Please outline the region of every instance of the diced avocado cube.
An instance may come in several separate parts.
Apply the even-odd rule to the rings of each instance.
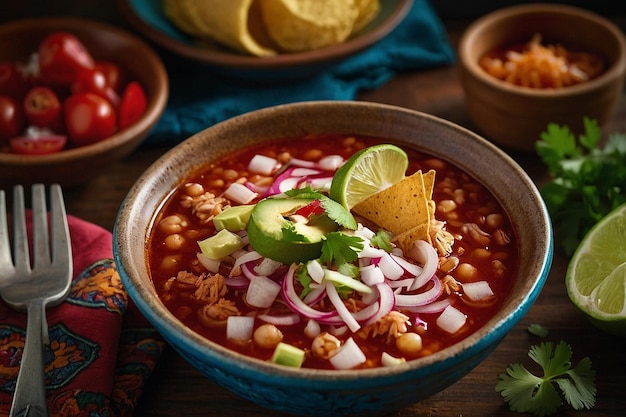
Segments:
[[[300,368],[305,358],[305,354],[304,350],[298,348],[292,345],[280,342],[276,347],[271,360],[273,363]]]
[[[198,242],[199,247],[204,255],[211,259],[220,259],[244,247],[245,243],[238,235],[225,229],[222,229],[216,234]]]
[[[221,230],[225,229],[234,232],[245,230],[247,227],[251,212],[255,205],[241,205],[239,206],[233,206],[226,209],[217,215],[213,219],[216,230]]]

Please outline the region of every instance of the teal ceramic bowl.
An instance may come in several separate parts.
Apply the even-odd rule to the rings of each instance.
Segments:
[[[129,192],[120,209],[114,230],[114,255],[124,284],[139,309],[181,356],[216,383],[248,400],[270,409],[302,416],[321,416],[378,415],[405,407],[428,397],[455,383],[485,359],[531,307],[546,280],[551,263],[553,242],[549,216],[538,191],[522,168],[495,146],[471,132],[444,120],[414,111],[375,103],[334,101],[300,103],[269,108],[242,115],[213,126],[191,137],[165,154],[143,174]],[[155,213],[173,189],[197,166],[216,160],[238,148],[279,137],[296,136],[303,133],[348,133],[384,137],[427,152],[456,164],[486,185],[506,209],[516,230],[521,259],[519,272],[510,295],[499,312],[479,330],[462,341],[432,355],[392,367],[363,370],[337,371],[289,368],[246,357],[222,347],[193,332],[170,313],[159,300],[147,271],[144,252],[146,239]]]

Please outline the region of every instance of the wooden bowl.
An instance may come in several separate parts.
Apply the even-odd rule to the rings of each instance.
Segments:
[[[0,61],[18,60],[24,62],[36,50],[40,41],[51,32],[61,30],[73,33],[84,43],[95,59],[109,60],[118,64],[128,73],[130,79],[138,80],[147,92],[148,106],[142,117],[134,124],[117,132],[112,136],[93,144],[61,151],[53,154],[32,156],[7,153],[0,153],[0,186],[7,187],[16,184],[31,184],[36,182],[51,183],[58,183],[64,186],[73,186],[84,183],[108,168],[114,162],[127,155],[137,148],[159,119],[165,107],[169,91],[168,77],[161,60],[147,44],[135,36],[123,30],[107,24],[89,20],[74,18],[43,18],[15,21],[0,26]]]
[[[568,126],[575,132],[582,132],[584,116],[596,119],[601,126],[609,119],[621,95],[626,68],[626,43],[623,32],[608,20],[591,12],[575,7],[551,4],[526,4],[501,9],[488,14],[473,22],[465,31],[460,41],[458,51],[460,77],[464,90],[468,110],[478,130],[495,143],[512,150],[533,151],[536,142],[549,123],[553,122]],[[606,62],[606,70],[597,78],[564,88],[542,89],[523,87],[495,78],[480,67],[479,60],[485,53],[516,43],[528,42],[534,34],[540,34],[544,38],[602,56]]]

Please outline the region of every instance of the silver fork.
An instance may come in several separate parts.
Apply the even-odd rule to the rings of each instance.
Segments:
[[[69,231],[61,188],[58,184],[50,186],[50,229],[48,225],[45,185],[35,183],[32,187],[32,267],[26,225],[24,191],[22,185],[15,186],[13,190],[13,254],[11,254],[5,192],[0,189],[0,294],[6,303],[11,307],[27,313],[27,326],[23,353],[10,413],[10,417],[25,416],[48,416],[44,375],[44,345],[49,343],[46,307],[56,305],[63,301],[69,292],[72,276],[72,258]]]

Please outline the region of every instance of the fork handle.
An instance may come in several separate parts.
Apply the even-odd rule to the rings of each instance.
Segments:
[[[9,417],[31,417],[48,416],[44,376],[43,333],[43,314],[45,314],[45,305],[41,301],[30,303],[27,308],[27,326],[23,353],[12,405]]]

